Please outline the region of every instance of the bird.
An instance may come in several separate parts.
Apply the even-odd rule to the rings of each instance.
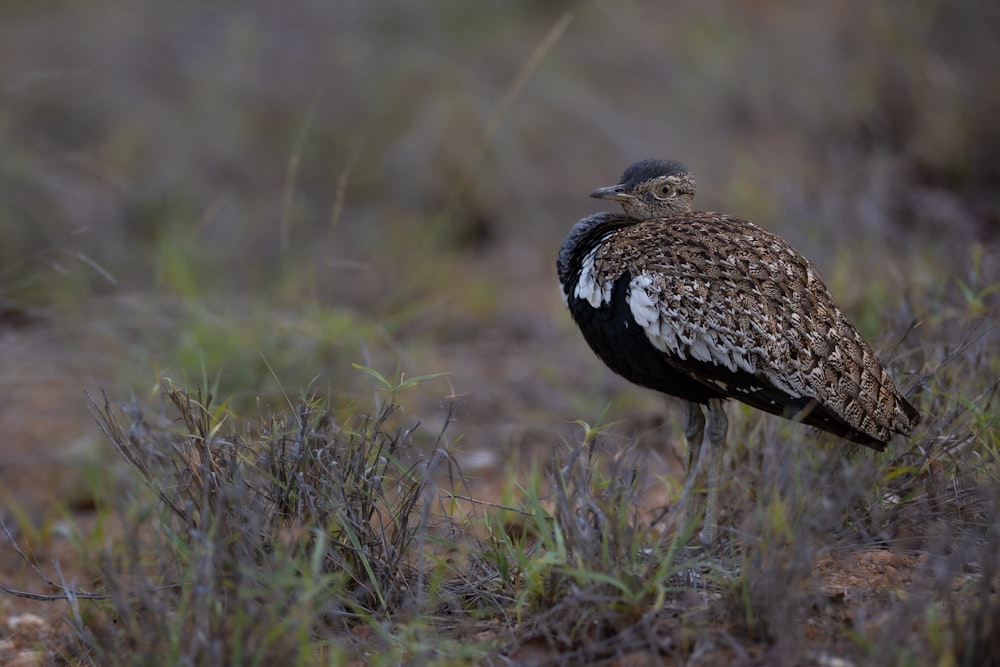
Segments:
[[[600,212],[581,219],[570,229],[556,261],[562,299],[591,349],[613,372],[640,386],[682,399],[685,407],[684,433],[688,448],[687,478],[680,496],[688,526],[698,514],[689,494],[702,466],[702,439],[708,442],[708,475],[701,544],[713,545],[718,537],[718,495],[728,423],[723,402],[732,398],[766,412],[801,422],[881,452],[894,434],[912,435],[921,414],[903,395],[871,347],[836,304],[813,264],[781,237],[749,221],[730,215],[691,209],[697,186],[691,172],[679,162],[650,158],[627,167],[618,184],[594,190],[589,196],[620,203],[623,213]]]

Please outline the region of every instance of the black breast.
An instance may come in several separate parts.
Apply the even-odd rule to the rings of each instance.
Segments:
[[[668,363],[665,355],[650,343],[641,327],[635,322],[626,298],[631,275],[626,272],[614,282],[610,301],[595,309],[588,301],[575,297],[573,288],[569,289],[568,305],[573,317],[591,348],[610,369],[633,383],[693,402],[705,403],[711,398],[725,398],[724,394],[714,390],[680,372]]]

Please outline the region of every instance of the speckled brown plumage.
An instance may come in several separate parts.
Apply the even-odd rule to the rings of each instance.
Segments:
[[[750,222],[728,215],[690,210],[695,191],[694,177],[680,164],[668,161],[643,161],[627,169],[619,185],[598,189],[592,196],[620,201],[626,214],[599,213],[577,222],[567,238],[557,264],[564,300],[594,351],[616,372],[637,383],[702,405],[715,399],[734,398],[771,413],[795,419],[880,450],[894,433],[910,434],[920,415],[904,398],[869,345],[839,309],[812,264],[784,240]]]
[[[677,366],[702,382],[718,387],[723,393],[773,413],[795,415],[804,409],[824,407],[822,418],[806,420],[819,427],[875,447],[888,441],[892,431],[909,434],[917,416],[895,385],[870,347],[839,309],[811,263],[780,238],[744,220],[713,213],[694,213],[639,222],[608,239],[594,256],[594,274],[614,278],[628,272],[652,302],[651,317],[641,323],[655,348],[677,357]],[[767,398],[777,392],[788,398]],[[808,405],[798,405],[803,397],[810,399]]]

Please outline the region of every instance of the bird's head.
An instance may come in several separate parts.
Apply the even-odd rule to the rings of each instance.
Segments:
[[[626,214],[633,218],[641,220],[671,216],[690,212],[696,188],[693,176],[684,166],[677,162],[666,160],[645,160],[636,163],[627,168],[621,178],[619,184],[600,188],[591,193],[590,197],[614,200],[620,202]]]

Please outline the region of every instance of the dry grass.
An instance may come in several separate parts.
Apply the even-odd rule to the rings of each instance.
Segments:
[[[1000,15],[991,2],[732,3],[724,9],[701,2],[581,4],[572,13],[528,3],[296,3],[293,10],[260,1],[121,6],[99,0],[76,8],[13,3],[0,9],[0,434],[0,516],[9,531],[0,556],[0,583],[47,600],[0,595],[0,662],[18,659],[57,664],[282,664],[555,664],[980,665],[996,657],[1000,338],[997,131]],[[881,455],[847,450],[835,439],[733,405],[722,502],[725,547],[711,554],[689,548],[675,521],[678,428],[659,398],[624,385],[594,360],[558,304],[551,261],[568,226],[594,208],[584,196],[637,158],[680,158],[699,176],[698,206],[745,216],[785,236],[817,264],[840,304],[880,352],[925,415],[918,434]],[[138,400],[102,399],[88,408],[80,386]],[[309,387],[306,401],[288,402],[282,386]],[[577,419],[614,423],[579,433]],[[387,380],[438,372],[434,381]],[[373,382],[378,399],[359,399]]]
[[[177,414],[177,423],[152,427],[134,405],[124,419],[106,400],[94,409],[103,430],[152,493],[140,493],[121,509],[129,541],[99,555],[99,575],[109,598],[95,608],[73,607],[81,659],[99,664],[145,664],[149,654],[163,656],[163,664],[310,664],[320,656],[393,652],[394,639],[386,633],[391,623],[434,615],[451,615],[463,607],[461,586],[445,580],[449,570],[445,555],[455,547],[459,527],[440,511],[437,483],[451,469],[448,451],[437,447],[430,459],[413,458],[409,427],[392,429],[387,425],[395,406],[388,402],[376,413],[339,423],[320,399],[304,401],[288,416],[263,419],[255,428],[227,430],[233,416],[212,406],[210,395],[193,398],[182,389],[166,386],[163,391]],[[397,650],[411,659],[419,657],[419,647],[408,645]],[[366,640],[352,639],[352,628],[367,627]]]
[[[212,407],[210,396],[167,385],[162,390],[171,412],[151,415],[134,403],[120,412],[106,399],[92,406],[102,429],[136,474],[131,493],[114,502],[127,537],[106,547],[84,546],[80,557],[96,563],[96,594],[52,582],[70,601],[72,636],[58,653],[72,664],[146,664],[150,655],[162,656],[159,664],[614,664],[621,659],[648,663],[821,664],[835,656],[852,664],[985,664],[994,654],[999,514],[994,490],[996,410],[989,396],[946,422],[948,439],[928,428],[904,454],[872,460],[825,438],[797,447],[803,429],[749,412],[738,412],[736,426],[758,434],[762,446],[732,451],[727,466],[740,470],[726,490],[725,545],[711,553],[687,546],[691,537],[662,522],[670,508],[647,505],[664,482],[644,472],[644,454],[636,448],[607,448],[604,429],[586,428],[576,443],[556,449],[544,475],[530,475],[506,506],[460,502],[470,484],[458,469],[443,431],[428,450],[412,446],[419,424],[394,426],[395,401],[376,401],[373,414],[333,413],[318,396],[281,415],[260,417],[255,425],[226,409]],[[932,377],[961,376],[963,364],[976,362],[991,333],[975,330]],[[971,438],[975,444],[961,456],[953,448]],[[396,391],[421,386],[413,381],[394,386]]]

